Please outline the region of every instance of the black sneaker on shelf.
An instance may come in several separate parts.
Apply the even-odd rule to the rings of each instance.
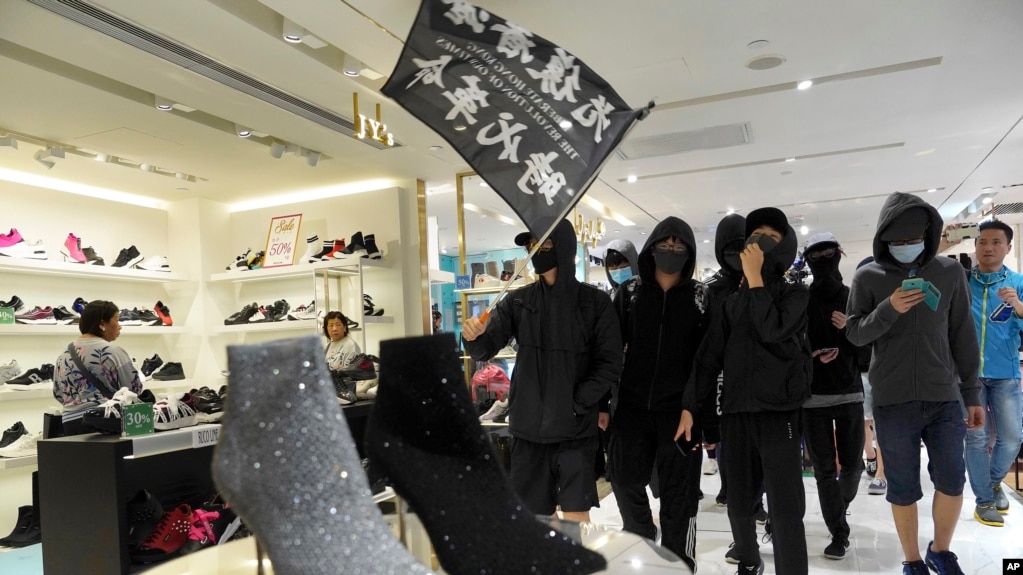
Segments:
[[[164,362],[157,353],[151,358],[145,359],[142,364],[141,371],[144,376],[149,377],[158,368],[164,363]]]
[[[258,312],[259,308],[258,304],[254,303],[242,307],[244,308],[224,320],[224,325],[244,325],[248,324],[251,318]]]
[[[97,255],[93,247],[86,247],[82,249],[83,255],[86,257],[87,263],[94,265],[103,266],[105,265],[103,258]]]
[[[139,310],[136,307],[132,310],[137,314],[143,325],[162,325],[162,321],[158,315],[154,311],[146,309],[144,310]]]
[[[339,402],[342,406],[351,405],[358,401],[355,390],[356,385],[355,381],[346,375],[343,371],[335,370],[330,370],[333,383]]]
[[[137,310],[131,310],[126,308],[120,310],[119,317],[119,323],[123,326],[137,326],[144,325]]]
[[[133,549],[148,537],[164,515],[164,511],[158,500],[149,492],[141,489],[127,504],[128,534],[128,541],[129,549]]]
[[[53,314],[58,323],[66,325],[74,325],[79,323],[80,315],[70,311],[64,306],[63,305],[53,308]]]
[[[24,307],[24,303],[18,295],[13,295],[11,300],[5,302],[0,300],[0,307],[12,308],[16,312],[21,311]]]
[[[6,381],[7,388],[19,391],[35,389],[44,389],[52,387],[53,383],[54,368],[54,364],[45,364],[38,368],[32,368],[20,376]]]
[[[287,320],[288,314],[290,310],[290,304],[284,299],[273,302],[272,309],[269,309],[271,315],[267,317],[267,321],[279,322]]]
[[[112,267],[131,267],[139,263],[144,259],[134,244],[130,246],[131,247],[120,250],[118,257],[112,265]]]
[[[377,374],[376,365],[380,360],[374,355],[360,353],[353,357],[348,366],[344,367],[341,371],[347,376],[356,381],[364,380],[377,379]]]
[[[8,539],[20,535],[28,530],[32,519],[32,505],[27,506],[20,506],[18,509],[18,518],[12,532],[5,537],[0,539],[0,546],[9,547]]]
[[[182,364],[177,362],[168,362],[158,371],[152,374],[152,379],[163,381],[178,380],[185,379]]]
[[[354,255],[365,256],[366,252],[367,251],[363,241],[363,235],[361,231],[352,234],[348,245],[340,252],[345,255]]]
[[[364,243],[367,253],[362,257],[366,257],[370,259],[378,260],[382,258],[382,253],[378,248],[376,243],[374,234],[367,234],[365,237],[365,243]]]
[[[223,413],[223,401],[217,393],[208,387],[204,386],[198,389],[192,389],[190,393],[193,399],[193,404],[196,410],[197,422],[202,423],[211,423],[219,421]]]
[[[19,521],[14,530],[9,536],[4,539],[2,544],[8,547],[19,548],[40,543],[42,541],[40,525],[37,510],[31,506],[26,506],[28,510],[27,517],[27,523],[22,515],[22,508],[19,508]]]
[[[0,449],[1,449],[10,445],[20,437],[28,434],[27,430],[22,422],[18,421],[9,428],[3,432],[2,439],[0,439]]]

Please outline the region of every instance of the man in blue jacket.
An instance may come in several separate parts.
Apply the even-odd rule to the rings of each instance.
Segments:
[[[954,260],[936,257],[943,223],[936,209],[915,195],[896,192],[889,196],[879,216],[873,247],[874,262],[859,268],[853,278],[847,314],[846,336],[855,346],[872,345],[873,353],[868,375],[873,391],[873,411],[879,444],[885,460],[888,485],[887,495],[903,550],[905,575],[926,575],[929,567],[941,575],[962,573],[955,555],[949,548],[961,508],[965,474],[963,451],[966,430],[983,426],[977,378],[979,350],[970,310],[970,299],[963,268]],[[928,546],[925,563],[919,551],[917,501],[923,497],[920,482],[920,440],[927,446],[930,477],[936,488],[933,504],[934,539]],[[935,286],[941,295],[930,299],[934,309],[925,303],[926,292],[920,289],[902,289],[903,281],[919,277]],[[967,406],[969,420],[964,425],[961,402]]]
[[[1004,526],[1001,514],[1008,513],[1009,503],[1000,485],[1019,451],[1023,429],[1021,418],[1023,396],[1021,392],[1019,355],[1020,333],[1023,328],[1023,305],[1018,297],[1023,291],[1023,275],[1012,271],[1003,263],[1011,247],[1013,232],[1011,227],[1001,221],[987,221],[979,225],[979,236],[974,240],[978,264],[969,272],[969,285],[972,297],[972,310],[981,352],[979,374],[981,408],[986,409],[987,425],[966,431],[966,465],[970,482],[976,501],[974,516],[979,523],[991,526]],[[994,434],[994,447],[987,451]]]
[[[553,515],[559,505],[566,520],[589,521],[589,509],[598,505],[593,463],[597,447],[597,422],[599,403],[622,372],[622,344],[619,325],[609,297],[597,288],[575,279],[576,234],[569,220],[562,220],[532,258],[534,270],[540,280],[508,294],[494,309],[485,325],[477,318],[469,318],[463,325],[462,334],[466,351],[477,361],[490,360],[514,337],[519,345],[509,393],[509,431],[514,439],[511,448],[511,479],[514,487],[535,515]],[[527,231],[515,237],[516,244],[530,250],[537,241]]]

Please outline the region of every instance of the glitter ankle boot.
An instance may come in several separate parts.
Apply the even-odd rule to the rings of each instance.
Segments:
[[[605,569],[605,558],[580,546],[576,541],[540,523],[517,496],[497,460],[487,435],[483,432],[460,370],[458,348],[451,333],[386,341],[381,343],[381,370],[376,403],[366,428],[366,449],[371,462],[390,479],[396,490],[410,503],[427,530],[443,570],[452,575],[519,575],[523,574],[582,575]]]
[[[237,345],[228,347],[231,392],[225,402],[224,422],[212,463],[214,480],[221,493],[266,549],[277,575],[374,575],[378,574],[401,575],[431,573],[427,568],[417,563],[391,532],[371,498],[370,488],[347,424],[339,407],[318,336],[310,336],[254,345]]]

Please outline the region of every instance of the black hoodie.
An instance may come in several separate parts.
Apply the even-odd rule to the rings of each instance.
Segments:
[[[620,376],[622,345],[618,322],[607,295],[594,286],[580,283],[575,277],[576,238],[574,229],[568,220],[562,220],[550,236],[557,258],[557,281],[548,287],[542,278],[525,287],[509,293],[492,311],[484,333],[474,340],[464,342],[466,351],[478,362],[493,358],[514,336],[519,346],[510,391],[509,431],[513,436],[537,443],[553,443],[595,435],[597,431],[597,404]]]
[[[624,367],[619,384],[614,387],[614,405],[656,411],[681,412],[683,392],[692,366],[694,356],[702,340],[704,331],[704,288],[693,277],[696,261],[696,245],[693,232],[688,224],[676,217],[669,217],[657,224],[649,236],[638,258],[639,277],[628,280],[616,294],[614,305],[621,321],[623,338],[626,348]],[[680,282],[666,292],[655,281],[654,245],[672,236],[679,238],[686,245],[688,258],[682,270]]]
[[[742,244],[745,239],[745,218],[738,214],[731,214],[724,217],[717,226],[715,238],[715,255],[720,267],[719,271],[705,282],[708,301],[708,310],[712,313],[716,305],[721,305],[726,297],[737,290],[742,276],[741,268],[735,269],[726,261],[724,251],[728,245],[735,242]]]
[[[808,294],[806,286],[786,283],[782,276],[795,259],[797,244],[794,230],[786,223],[782,242],[765,255],[763,270],[764,287],[751,289],[744,284],[724,302],[723,313],[713,316],[706,337],[697,354],[691,380],[687,387],[683,407],[692,413],[700,413],[706,404],[713,401],[718,372],[725,372],[720,401],[722,414],[798,409],[809,396],[811,369],[810,349],[806,337],[806,313]],[[746,223],[747,234],[764,222],[754,217],[761,209],[751,213]]]
[[[845,313],[850,289],[844,285],[842,275],[838,269],[841,259],[837,244],[830,244],[837,249],[833,258],[822,259],[815,263],[807,262],[813,273],[813,282],[809,287],[810,296],[807,309],[808,325],[808,337],[812,349],[839,348],[838,356],[832,361],[823,364],[818,357],[813,360],[812,396],[805,406],[811,408],[845,404],[863,400],[863,390],[858,368],[858,361],[862,354],[861,348],[854,346],[832,322],[832,313],[836,311]]]

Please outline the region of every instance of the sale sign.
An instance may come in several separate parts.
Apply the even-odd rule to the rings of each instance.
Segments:
[[[282,216],[277,216],[271,219],[266,248],[263,268],[290,266],[296,256],[302,213]]]

